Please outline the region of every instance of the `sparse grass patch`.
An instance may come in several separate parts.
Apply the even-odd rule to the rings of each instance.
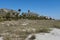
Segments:
[[[41,27],[43,28],[39,28],[35,31],[38,33],[42,32],[45,33],[49,33],[50,32],[50,28],[46,27]]]
[[[10,37],[8,36],[6,36],[2,39],[5,40],[10,40]]]
[[[60,21],[56,21],[53,23],[53,27],[58,28],[60,29]]]

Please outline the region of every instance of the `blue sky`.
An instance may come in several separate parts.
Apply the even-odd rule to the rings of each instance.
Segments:
[[[48,16],[53,18],[60,19],[60,0],[0,0],[0,8],[5,8],[17,10],[20,8],[22,11],[23,12],[27,12],[28,8],[29,9],[33,12],[35,12],[41,15],[43,15]]]

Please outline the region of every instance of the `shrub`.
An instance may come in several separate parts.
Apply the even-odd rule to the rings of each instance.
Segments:
[[[34,40],[36,38],[35,35],[33,35],[28,39],[30,40]]]

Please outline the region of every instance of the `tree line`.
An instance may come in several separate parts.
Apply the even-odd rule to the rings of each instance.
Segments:
[[[49,19],[47,16],[41,16],[36,13],[32,12],[31,13],[29,9],[28,12],[22,12],[21,14],[21,9],[18,9],[18,13],[12,13],[12,16],[10,12],[6,13],[6,15],[1,17],[0,15],[0,20],[14,20],[23,19],[36,20],[54,20],[54,19],[50,17]]]

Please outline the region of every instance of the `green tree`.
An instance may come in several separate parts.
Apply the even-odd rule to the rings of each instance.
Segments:
[[[18,18],[19,20],[19,14],[18,12],[15,16],[16,21]]]
[[[26,15],[27,14],[23,12],[22,14],[22,18],[25,19],[27,18]]]
[[[6,15],[6,19],[9,20],[11,16],[10,17],[10,13],[7,13]]]

